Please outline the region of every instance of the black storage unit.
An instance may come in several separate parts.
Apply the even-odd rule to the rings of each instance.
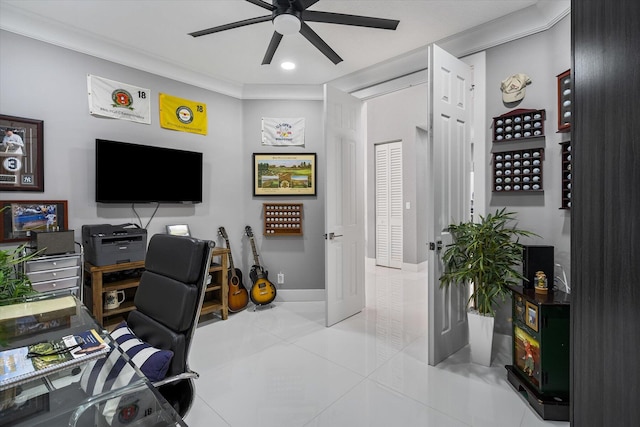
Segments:
[[[523,276],[529,280],[527,281],[523,281],[523,287],[527,289],[533,289],[535,284],[536,271],[543,271],[547,277],[549,290],[553,288],[554,268],[554,246],[532,245],[525,245],[523,251]]]
[[[542,294],[536,293],[534,289],[512,286],[513,342],[512,365],[506,366],[509,381],[518,391],[522,393],[534,410],[545,420],[569,421],[570,362],[570,294],[557,290]]]

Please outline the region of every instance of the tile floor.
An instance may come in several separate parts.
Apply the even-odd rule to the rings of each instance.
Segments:
[[[197,331],[191,354],[190,367],[201,374],[196,383],[197,397],[186,421],[190,427],[246,426],[309,427],[331,426],[512,427],[570,426],[567,422],[544,422],[513,389],[507,381],[504,365],[511,363],[508,340],[498,349],[492,367],[485,367],[469,363],[469,350],[465,348],[436,367],[427,365],[426,274],[371,266],[367,271],[367,303],[364,311],[330,328],[324,327],[324,302],[276,302],[273,307],[254,311],[252,307],[231,315],[227,321],[216,319],[202,323]]]

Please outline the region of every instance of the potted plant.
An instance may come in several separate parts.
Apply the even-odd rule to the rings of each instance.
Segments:
[[[480,222],[465,222],[449,225],[448,230],[453,238],[453,243],[447,246],[443,256],[445,272],[440,278],[440,286],[443,288],[455,285],[465,286],[471,284],[472,290],[468,303],[469,340],[473,362],[490,366],[495,308],[499,300],[503,302],[510,291],[508,286],[526,278],[514,268],[521,263],[523,246],[519,241],[520,237],[538,236],[534,233],[519,229],[511,225],[515,218],[515,212],[508,212],[504,208],[484,217],[480,216]]]
[[[15,248],[0,250],[0,306],[9,304],[18,299],[38,293],[32,287],[31,282],[27,276],[23,272],[20,264],[32,258],[35,254],[23,255],[24,244]]]

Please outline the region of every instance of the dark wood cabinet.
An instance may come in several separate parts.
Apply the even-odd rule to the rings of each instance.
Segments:
[[[507,366],[509,382],[519,391],[523,393],[532,407],[543,419],[569,421],[570,357],[569,345],[570,341],[570,295],[556,289],[544,294],[538,293],[534,290],[513,285],[512,290],[513,345],[512,354],[512,365]]]

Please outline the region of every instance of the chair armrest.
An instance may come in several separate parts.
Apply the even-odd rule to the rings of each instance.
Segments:
[[[70,418],[69,423],[70,427],[76,426],[79,419],[84,412],[91,407],[114,398],[116,398],[130,393],[143,390],[147,388],[147,383],[141,380],[140,380],[123,387],[96,395],[88,398],[80,405],[75,409]]]
[[[183,380],[190,379],[199,379],[199,373],[189,370],[188,371],[169,377],[167,377],[162,380],[153,383],[153,386],[157,388],[163,385]]]

